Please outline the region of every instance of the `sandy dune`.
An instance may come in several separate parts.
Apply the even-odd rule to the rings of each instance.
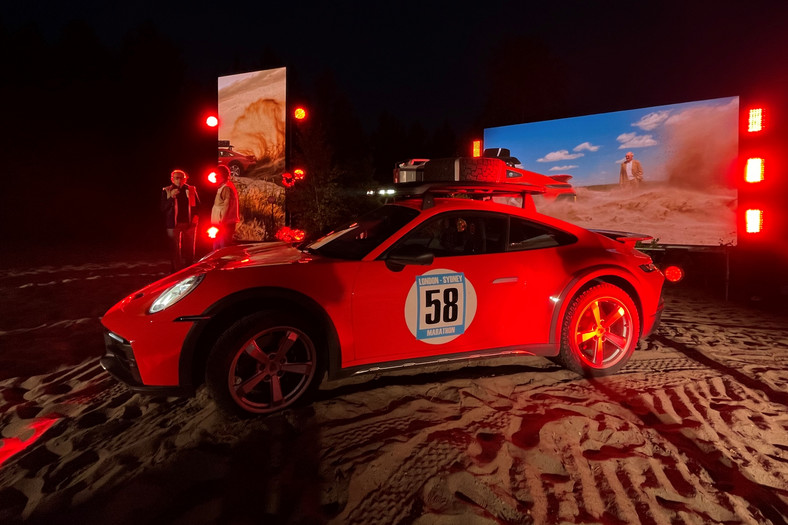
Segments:
[[[663,245],[694,245],[717,246],[736,244],[736,216],[737,194],[735,189],[709,187],[702,189],[665,184],[653,184],[634,191],[615,190],[609,191],[592,191],[586,188],[577,188],[577,202],[541,202],[538,207],[539,211],[586,228],[591,228],[632,231],[651,235]]]

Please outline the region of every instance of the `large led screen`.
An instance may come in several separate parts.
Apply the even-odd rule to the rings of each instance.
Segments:
[[[256,240],[271,239],[278,226],[284,223],[284,188],[274,181],[280,181],[285,168],[286,138],[286,67],[218,77],[219,145],[218,154],[219,163],[230,167],[233,181],[238,191],[241,216],[242,221],[238,226],[235,237],[241,240]]]
[[[508,148],[526,169],[548,175],[568,175],[577,195],[576,201],[539,198],[537,205],[540,212],[589,228],[630,231],[652,235],[660,245],[734,245],[736,241],[736,223],[737,191],[734,172],[738,153],[738,96],[639,109],[486,129],[484,133],[485,148]],[[632,160],[625,163],[629,152]]]

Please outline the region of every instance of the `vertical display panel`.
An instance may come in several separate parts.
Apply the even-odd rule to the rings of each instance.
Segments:
[[[236,239],[247,240],[271,239],[278,226],[284,224],[284,191],[279,183],[285,168],[286,140],[286,67],[218,77],[218,98],[219,132],[218,162],[227,166],[231,171],[233,181],[238,191],[242,221],[236,231]]]
[[[485,129],[484,136],[485,148],[508,148],[526,169],[548,175],[568,175],[577,192],[576,202],[544,201],[536,203],[540,212],[589,228],[633,231],[652,235],[660,244],[681,245],[732,245],[736,244],[737,176],[739,97],[729,97],[708,100]],[[627,153],[631,153],[640,168],[625,170]],[[640,173],[640,180],[631,182]]]

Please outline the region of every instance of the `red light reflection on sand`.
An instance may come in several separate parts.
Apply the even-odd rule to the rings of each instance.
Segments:
[[[50,428],[60,419],[58,418],[45,418],[35,420],[27,425],[27,429],[32,430],[33,434],[28,438],[24,440],[16,437],[8,438],[0,440],[0,467],[10,458],[16,454],[23,451],[33,444]]]

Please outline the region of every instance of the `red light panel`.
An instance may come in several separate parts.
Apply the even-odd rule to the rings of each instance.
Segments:
[[[473,140],[472,145],[472,157],[476,158],[481,157],[482,153],[482,141],[480,140]]]
[[[748,132],[758,132],[762,131],[763,127],[763,110],[764,109],[760,108],[749,109]]]
[[[749,183],[756,183],[764,180],[764,158],[749,158],[747,160],[745,172],[745,181]]]
[[[745,213],[745,227],[747,233],[761,233],[763,226],[763,211],[759,209],[748,209]]]

